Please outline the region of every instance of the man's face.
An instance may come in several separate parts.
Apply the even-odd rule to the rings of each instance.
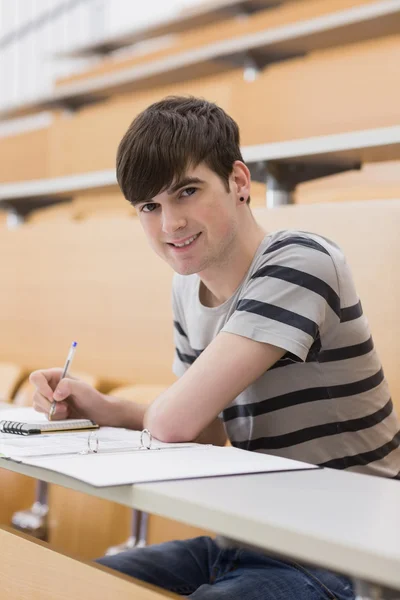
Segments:
[[[137,205],[139,217],[150,244],[157,254],[162,258],[177,272],[184,275],[200,273],[211,266],[223,265],[228,256],[237,231],[237,197],[234,178],[230,179],[230,191],[228,192],[223,182],[215,173],[202,163],[196,167],[188,170],[181,180],[173,182],[170,188],[162,192],[148,202]]]

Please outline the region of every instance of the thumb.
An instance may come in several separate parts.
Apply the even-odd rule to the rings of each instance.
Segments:
[[[74,393],[74,388],[77,382],[73,380],[67,378],[63,378],[58,384],[53,394],[53,399],[59,401],[66,399],[68,397]]]

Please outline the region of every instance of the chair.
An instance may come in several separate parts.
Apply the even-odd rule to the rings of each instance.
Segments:
[[[33,211],[27,216],[26,221],[32,224],[34,223],[51,222],[55,220],[74,219],[73,207],[71,202],[65,202],[38,209]]]
[[[10,402],[19,383],[24,375],[24,371],[19,365],[11,363],[4,362],[0,362],[0,402]]]

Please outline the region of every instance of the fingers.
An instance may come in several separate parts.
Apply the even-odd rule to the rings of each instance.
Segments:
[[[36,391],[33,397],[33,408],[37,411],[41,413],[48,414],[51,406],[51,402],[37,391]]]
[[[67,403],[63,402],[56,402],[55,405],[54,411],[51,418],[52,421],[59,420],[67,419],[69,416],[69,407]]]
[[[62,369],[48,369],[46,370],[39,370],[35,371],[30,375],[29,379],[30,383],[34,385],[36,389],[39,393],[50,401],[52,401],[53,397],[53,391],[56,387],[61,377],[62,373]]]
[[[70,396],[74,395],[78,396],[78,397],[82,395],[82,381],[71,379],[68,377],[61,380],[58,384],[54,392],[52,397],[58,402],[64,400]]]
[[[30,374],[29,380],[35,388],[33,399],[33,405],[34,409],[46,415],[49,420],[55,420],[66,419],[70,417],[74,411],[65,400],[76,392],[81,396],[82,394],[82,382],[75,378],[68,377],[61,380],[62,374],[62,369],[58,368],[52,368],[54,369],[38,370]],[[54,410],[51,408],[54,400],[55,402]]]
[[[44,414],[49,418],[49,414],[52,404],[52,402],[36,391],[33,397],[33,408],[37,411]],[[51,420],[57,420],[64,419],[68,418],[68,405],[64,402],[56,402],[55,409],[51,418]]]

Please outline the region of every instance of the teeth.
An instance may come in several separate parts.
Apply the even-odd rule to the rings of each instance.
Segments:
[[[185,242],[181,244],[174,244],[174,246],[180,248],[186,246],[187,246],[193,242],[198,236],[198,233],[190,238]]]

